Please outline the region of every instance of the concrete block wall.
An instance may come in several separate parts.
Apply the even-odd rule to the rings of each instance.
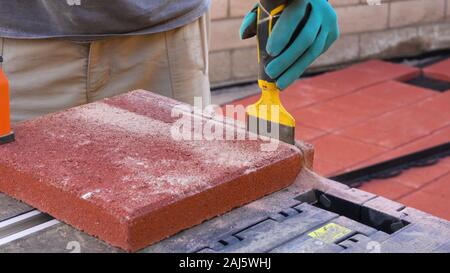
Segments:
[[[379,1],[376,0],[329,0],[338,13],[341,33],[341,38],[330,50],[314,63],[311,69],[319,70],[330,66],[349,63],[372,58],[385,58],[414,55],[429,51],[450,48],[450,0],[381,0],[381,5],[371,5],[367,2],[375,3]],[[256,79],[257,73],[256,48],[254,39],[242,41],[239,38],[239,28],[242,18],[257,0],[213,0],[211,10],[210,78],[213,86]]]

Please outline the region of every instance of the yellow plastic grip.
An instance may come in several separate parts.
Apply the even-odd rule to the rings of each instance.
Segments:
[[[247,115],[278,123],[287,126],[291,127],[295,127],[296,122],[292,115],[284,108],[281,102],[280,97],[280,90],[277,88],[275,83],[269,82],[263,80],[259,80],[258,83],[261,89],[262,93],[260,99],[254,104],[247,107]]]

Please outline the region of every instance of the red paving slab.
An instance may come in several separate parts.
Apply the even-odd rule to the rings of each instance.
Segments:
[[[372,145],[363,143],[338,135],[330,134],[311,141],[315,148],[315,159],[335,164],[335,165],[345,167],[340,171],[345,171],[346,167],[351,166],[380,154],[386,151],[386,149]],[[315,170],[319,173],[325,176],[328,176],[334,174],[326,172],[327,169],[323,169],[319,166],[315,166]]]
[[[450,126],[445,127],[445,128],[437,130],[426,136],[417,139],[411,142],[389,151],[359,164],[351,167],[355,169],[371,165],[392,159],[396,158],[419,151],[427,149],[450,141]]]
[[[379,116],[388,112],[393,111],[401,107],[418,101],[427,97],[435,96],[436,92],[398,82],[388,81],[364,89],[326,101],[316,104],[310,107],[298,109],[292,112],[299,122],[309,126],[332,132],[351,125],[364,122],[373,117]]]
[[[419,109],[433,113],[438,116],[442,116],[448,118],[450,117],[450,92],[443,92],[445,93],[434,95],[436,96],[429,97],[417,103],[417,105]]]
[[[438,217],[450,220],[450,209],[449,202],[448,198],[441,198],[435,195],[431,194],[421,191],[417,191],[398,200],[401,204],[402,203],[407,206],[415,208],[434,215]]]
[[[414,192],[415,189],[406,185],[405,185],[394,178],[395,179],[379,179],[373,180],[367,183],[364,183],[359,189],[379,195],[387,198],[393,200],[397,200],[402,197],[410,193]]]
[[[313,167],[315,172],[327,177],[335,175],[342,172],[342,171],[346,166],[339,162],[333,161],[328,161],[323,159],[316,156],[314,158]]]
[[[262,151],[263,140],[227,141],[174,140],[170,131],[180,117],[171,117],[172,109],[182,103],[144,91],[135,91],[130,93],[18,124],[14,127],[18,141],[0,147],[0,190],[92,235],[97,236],[113,245],[129,251],[137,250],[194,225],[287,186],[295,179],[302,165],[301,154],[295,146],[280,143],[274,151]],[[186,116],[204,125],[213,121],[191,113],[191,108],[184,104]]]
[[[305,108],[298,109],[292,112],[292,114],[296,119],[297,123],[303,125],[310,127],[319,129],[323,131],[332,132],[359,122],[364,121],[364,117],[358,115],[354,115],[351,110],[342,110],[335,107],[332,107],[324,103]]]
[[[423,69],[423,72],[427,77],[435,79],[445,81],[449,81],[450,83],[450,59],[448,59],[427,67]]]
[[[450,125],[450,117],[443,115],[438,115],[432,111],[416,105],[402,108],[365,121],[350,128],[345,129],[339,132],[339,134],[371,144],[385,147],[391,149],[398,147],[403,144],[411,142],[419,138],[426,136],[435,131]]]
[[[360,92],[365,95],[366,98],[374,100],[382,100],[385,104],[399,107],[407,105],[422,100],[427,97],[434,96],[438,94],[432,90],[414,86],[412,85],[397,81],[385,81],[387,82],[382,82],[363,89]]]
[[[327,134],[327,132],[314,128],[308,127],[301,124],[296,124],[295,133],[295,134],[298,140],[299,139],[306,141],[311,141],[320,137]]]
[[[404,171],[398,176],[393,178],[372,180],[363,184],[360,189],[398,201],[407,205],[430,213],[443,218],[450,220],[450,156],[441,160],[435,165],[425,167],[408,169]]]
[[[303,108],[321,102],[328,100],[335,97],[339,95],[334,90],[321,88],[308,84],[306,80],[299,80],[281,93],[281,99],[286,109],[291,112],[299,108]]]
[[[450,173],[447,173],[447,174],[439,178],[432,183],[424,187],[423,191],[430,194],[434,195],[447,200],[450,200]]]
[[[382,82],[390,80],[396,80],[403,81],[411,79],[421,74],[419,69],[413,67],[376,60],[372,60],[366,62],[354,65],[344,69],[324,74],[319,76],[306,79],[304,83],[316,87],[332,90],[338,94],[347,93]]]
[[[449,167],[443,164],[438,164],[430,166],[420,168],[413,168],[402,173],[396,180],[405,185],[413,188],[418,189],[424,187],[424,186],[449,173],[450,171]]]

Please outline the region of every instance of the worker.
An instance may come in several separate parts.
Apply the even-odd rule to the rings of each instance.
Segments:
[[[109,0],[45,0],[37,1],[10,0],[2,2],[0,12],[0,55],[4,58],[3,69],[10,80],[12,121],[24,120],[87,103],[136,89],[145,89],[192,104],[195,97],[202,97],[204,106],[210,102],[210,89],[208,73],[209,0]],[[269,76],[277,78],[280,88],[285,88],[301,75],[308,65],[332,44],[338,35],[334,11],[326,0],[293,0],[273,31],[267,50],[277,58],[266,68]],[[295,28],[312,6],[312,11],[305,28],[290,46],[284,49],[294,33]],[[251,36],[256,20],[254,9],[245,17],[242,29],[248,29],[246,38]]]

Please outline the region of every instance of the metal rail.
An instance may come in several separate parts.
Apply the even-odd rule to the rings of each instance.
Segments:
[[[32,210],[32,211],[10,218],[4,221],[0,222],[0,246],[11,242],[29,235],[47,228],[55,225],[60,222],[56,220],[49,215],[41,212],[37,210]]]

